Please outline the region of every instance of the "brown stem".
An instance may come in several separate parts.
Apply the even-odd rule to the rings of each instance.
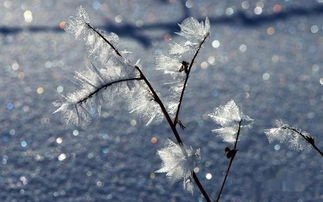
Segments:
[[[281,128],[286,129],[287,129],[292,131],[299,135],[314,148],[323,158],[323,153],[316,145],[313,138],[309,136],[303,134],[302,132],[295,128],[289,126],[285,126]]]
[[[90,93],[85,97],[77,102],[77,104],[80,104],[84,102],[100,91],[103,89],[105,89],[110,86],[114,84],[124,82],[138,80],[143,80],[143,78],[128,78],[126,79],[120,79],[115,81],[109,82],[97,88],[92,92]]]
[[[237,133],[235,143],[233,148],[232,151],[234,151],[232,156],[231,157],[226,171],[225,174],[224,178],[221,185],[220,191],[219,191],[216,199],[215,202],[218,202],[220,198],[226,182],[228,176],[234,159],[236,155],[237,149],[238,138],[239,138],[241,126],[242,120],[240,120],[238,127],[239,127]]]
[[[176,126],[172,120],[163,103],[147,78],[139,67],[135,65],[134,67],[140,74],[140,79],[144,80],[145,84],[146,84],[153,95],[154,99],[154,100],[160,107],[176,139],[178,144],[183,148],[183,142],[176,128]],[[194,171],[192,171],[192,175],[195,182],[199,189],[199,190],[206,200],[207,202],[211,202],[211,200],[203,187]],[[90,25],[91,24],[86,23],[88,27],[96,33],[114,50],[117,55],[123,58],[124,58],[121,54],[115,47],[112,43],[107,40],[103,35]],[[198,50],[192,61],[194,62],[196,56],[198,52]],[[185,154],[186,153],[185,149],[183,149],[183,153]],[[207,37],[202,41],[204,42],[206,38]],[[202,43],[199,48],[200,49]],[[192,66],[191,64],[190,67]]]
[[[204,189],[197,176],[195,172],[193,171],[192,170],[192,175],[194,180],[202,195],[203,195],[207,202],[211,202],[211,200],[208,195],[206,191]]]
[[[179,102],[177,107],[176,114],[174,119],[174,123],[175,127],[179,122],[179,114],[183,99],[184,95],[184,94],[189,77],[191,70],[191,69],[198,54],[202,46],[206,40],[209,35],[209,33],[207,33],[203,40],[200,43],[190,63],[189,62],[189,66],[186,71],[186,67],[185,69],[186,76],[185,78],[183,87],[181,93]]]
[[[137,66],[134,67],[139,71],[139,72],[144,81],[153,95],[154,99],[159,105],[160,106],[163,113],[173,133],[174,134],[179,145],[183,145],[183,143],[177,130],[171,119],[169,114],[166,109],[163,103],[154,89],[149,81],[143,73],[141,69]]]

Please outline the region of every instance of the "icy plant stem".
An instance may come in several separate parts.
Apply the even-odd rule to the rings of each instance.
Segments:
[[[299,135],[314,148],[323,158],[323,153],[316,145],[313,138],[306,136],[300,131],[298,129],[291,127],[283,127],[283,129],[290,130],[294,132]]]
[[[200,43],[191,61],[187,70],[185,70],[186,75],[182,91],[181,92],[180,99],[177,107],[176,114],[174,119],[174,123],[175,127],[179,122],[179,114],[180,110],[184,95],[186,87],[189,77],[191,70],[191,69],[198,54],[202,46],[208,37],[209,35],[209,33],[207,33],[207,34],[204,38]]]
[[[121,54],[113,44],[109,41],[99,32],[93,27],[88,23],[86,23],[87,26],[102,38],[115,52],[118,56],[123,57]]]
[[[166,109],[163,103],[148,80],[144,75],[140,69],[139,67],[135,66],[138,71],[140,72],[141,76],[145,82],[152,93],[156,102],[158,103],[161,108],[164,115],[169,125],[173,132],[174,136],[175,136],[178,143],[182,148],[183,144],[183,141],[182,141],[174,123],[172,121],[169,114]],[[211,202],[211,200],[199,180],[195,172],[193,171],[192,170],[192,174],[194,181],[199,189],[202,195],[203,195],[207,202]],[[185,153],[187,152],[182,151]]]
[[[237,149],[237,145],[240,133],[241,126],[242,120],[240,120],[236,137],[235,143],[233,148],[232,151],[234,151],[233,155],[231,157],[226,171],[225,174],[224,178],[221,185],[220,191],[219,191],[216,199],[215,202],[219,202],[220,198],[226,182],[228,176],[234,159],[236,155]]]
[[[142,79],[148,87],[151,92],[153,95],[154,99],[161,109],[176,139],[178,144],[182,147],[183,146],[183,142],[176,128],[176,126],[172,120],[163,103],[147,78],[139,67],[135,65],[134,67],[140,74],[140,78],[138,78],[138,80]],[[211,200],[199,180],[195,172],[193,171],[192,170],[192,175],[194,180],[202,195],[203,195],[207,202],[211,202]],[[115,52],[116,54],[122,58],[124,58],[121,54],[116,47],[114,47],[112,43],[109,41],[99,32],[93,27],[89,24],[87,22],[87,26],[100,36]],[[198,50],[194,56],[191,63],[193,63],[196,57],[199,50],[207,37],[205,37],[205,38],[198,48]],[[191,64],[189,69],[190,69],[192,65]]]
[[[77,104],[83,103],[84,102],[96,94],[100,91],[107,88],[108,87],[114,84],[128,81],[141,80],[143,80],[143,78],[130,78],[126,79],[122,79],[107,83],[95,89],[95,91],[91,92],[89,95],[77,102]]]

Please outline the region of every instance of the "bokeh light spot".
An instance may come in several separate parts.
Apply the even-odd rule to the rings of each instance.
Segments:
[[[30,10],[26,10],[23,15],[24,17],[25,22],[30,23],[32,22],[33,18],[32,12]]]

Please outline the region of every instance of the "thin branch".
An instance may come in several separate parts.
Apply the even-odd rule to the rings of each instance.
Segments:
[[[77,102],[77,104],[81,104],[81,103],[85,102],[94,95],[96,94],[103,89],[105,89],[110,86],[114,84],[124,82],[138,80],[143,80],[143,78],[128,78],[126,79],[122,79],[110,82],[103,85],[97,88],[93,91],[90,93],[85,97]]]
[[[183,143],[174,123],[172,121],[169,114],[166,109],[163,103],[146,77],[144,75],[140,69],[140,68],[136,66],[136,67],[140,73],[142,78],[143,78],[146,83],[148,87],[152,93],[156,102],[158,103],[161,108],[164,115],[169,125],[172,130],[175,137],[179,145],[183,148]],[[193,171],[192,170],[192,175],[194,180],[202,195],[203,195],[207,202],[211,202],[211,200],[207,193],[200,182],[195,172]],[[182,148],[183,153],[187,156],[185,149],[183,149]]]
[[[186,75],[183,87],[181,93],[179,101],[177,108],[176,113],[174,120],[174,122],[175,128],[178,123],[181,125],[183,124],[179,121],[179,114],[185,91],[189,77],[192,67],[197,56],[202,46],[206,40],[209,35],[209,33],[207,33],[203,40],[200,43],[187,69],[185,67],[185,71]]]
[[[281,128],[283,129],[287,129],[292,131],[299,135],[314,148],[323,158],[323,152],[317,147],[315,143],[314,138],[311,137],[303,134],[302,132],[295,128],[289,126],[285,126]]]
[[[219,191],[216,199],[215,202],[218,202],[220,198],[226,182],[228,176],[234,159],[236,155],[237,151],[237,145],[240,133],[241,126],[242,120],[240,120],[239,123],[238,128],[239,126],[237,133],[235,142],[234,146],[232,150],[230,150],[232,153],[227,169],[225,173],[225,175],[221,185],[220,191]]]
[[[101,34],[98,30],[93,27],[88,23],[85,23],[88,27],[89,28],[99,35],[105,42],[109,44],[109,45],[115,52],[118,56],[123,57],[121,54],[113,44],[102,35],[104,34]]]
[[[142,71],[137,65],[132,66],[140,73],[140,79],[144,80],[145,83],[148,87],[154,98],[154,100],[160,107],[176,139],[178,144],[183,148],[183,142],[176,128],[176,126],[172,120],[168,112],[167,111],[165,106],[147,78]],[[211,202],[211,200],[203,187],[194,171],[192,171],[192,174],[193,178],[201,193],[203,195],[207,202]],[[88,27],[98,34],[106,43],[110,45],[110,47],[114,50],[117,55],[123,58],[124,58],[108,39],[107,39],[99,32],[89,24],[87,23]],[[197,50],[197,52],[194,56],[192,61],[194,62],[195,59],[198,52]],[[183,149],[183,153],[187,156],[185,149]],[[198,50],[201,48],[202,44],[201,43]],[[204,42],[206,38],[202,41]]]
[[[161,108],[162,112],[166,119],[174,134],[179,145],[183,145],[183,143],[177,130],[176,129],[175,125],[173,123],[169,114],[166,109],[166,108],[156,92],[149,81],[146,77],[142,71],[137,65],[133,66],[139,73],[140,74],[140,78],[144,81],[153,95],[155,102],[157,102]],[[98,31],[88,23],[86,23],[87,26],[101,37],[115,52],[120,57],[125,59],[114,45],[107,39]]]
[[[208,195],[206,191],[204,189],[197,176],[195,172],[193,171],[192,170],[192,175],[195,182],[200,191],[206,200],[207,202],[211,202],[211,200]]]

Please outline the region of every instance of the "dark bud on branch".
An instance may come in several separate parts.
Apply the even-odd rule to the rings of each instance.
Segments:
[[[177,120],[177,122],[181,128],[181,129],[185,129],[186,128],[184,124],[179,120]]]
[[[180,67],[179,72],[185,71],[185,73],[189,73],[188,72],[189,63],[185,61],[182,61],[182,65]]]
[[[229,159],[234,157],[237,151],[238,150],[232,149],[228,148],[230,147],[225,147],[226,158],[227,157]]]
[[[306,136],[308,137],[305,137],[306,141],[307,141],[311,144],[314,144],[314,138],[310,137]]]

